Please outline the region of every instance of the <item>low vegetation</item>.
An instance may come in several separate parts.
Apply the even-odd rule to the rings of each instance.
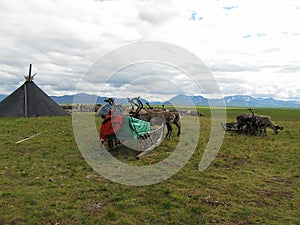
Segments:
[[[300,224],[300,153],[300,109],[255,109],[255,114],[270,115],[272,120],[285,128],[276,135],[269,129],[267,137],[239,135],[235,133],[227,132],[222,146],[214,162],[203,172],[198,171],[198,165],[210,136],[210,108],[199,108],[198,110],[207,116],[199,117],[201,126],[199,142],[193,156],[183,169],[172,177],[159,184],[141,187],[126,186],[112,182],[97,174],[82,157],[77,147],[73,134],[71,117],[45,117],[25,119],[0,118],[0,224],[143,224],[281,224]],[[136,152],[123,147],[112,152],[115,157],[124,162],[136,165],[148,165],[156,163],[168,157],[178,142],[178,138],[175,134],[169,139],[165,139],[159,147],[140,160],[135,159]],[[245,109],[232,108],[227,110],[228,122],[235,120],[235,116],[245,112]],[[19,144],[15,143],[35,134],[40,134]],[[100,127],[100,119],[96,118],[97,126]]]

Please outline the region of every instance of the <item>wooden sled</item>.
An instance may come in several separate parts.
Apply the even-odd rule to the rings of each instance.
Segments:
[[[117,116],[111,115],[111,111],[108,115],[103,118],[102,125],[100,129],[100,141],[107,146],[107,150],[110,151],[117,148],[122,145],[124,145],[140,152],[141,152],[136,156],[138,160],[154,149],[159,146],[163,139],[164,135],[164,123],[157,125],[152,125],[148,122],[140,120],[135,118],[118,115]]]
[[[222,123],[221,121],[221,124],[222,128],[226,131],[238,131],[238,123],[234,122],[228,123]]]

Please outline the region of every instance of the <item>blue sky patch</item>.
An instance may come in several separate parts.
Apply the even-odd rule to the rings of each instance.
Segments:
[[[250,38],[252,37],[252,35],[246,35],[242,37],[245,38],[243,39]]]
[[[256,35],[255,33],[256,37],[262,37],[267,35],[263,33],[256,33]]]
[[[228,10],[230,10],[238,8],[237,6],[226,6],[224,7],[223,8],[223,9]]]

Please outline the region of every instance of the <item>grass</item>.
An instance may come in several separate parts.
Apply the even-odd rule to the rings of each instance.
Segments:
[[[285,128],[276,136],[268,129],[268,137],[253,137],[227,133],[218,155],[208,169],[203,172],[198,172],[198,166],[209,137],[210,125],[209,108],[198,108],[208,116],[200,118],[200,137],[197,148],[192,157],[182,170],[167,180],[158,184],[142,187],[127,186],[111,182],[97,174],[82,157],[74,140],[71,117],[45,117],[25,119],[0,118],[0,224],[163,224],[300,224],[300,218],[298,214],[300,210],[300,157],[299,153],[300,121],[300,109],[255,109],[254,113],[271,115],[273,121]],[[113,152],[114,156],[122,161],[135,165],[149,165],[161,161],[170,154],[178,142],[178,138],[174,134],[171,139],[165,140],[160,147],[141,160],[135,160],[135,153],[125,148]],[[248,111],[244,109],[227,109],[228,121],[233,121],[236,115]],[[29,140],[17,144],[15,142],[43,131],[43,133]]]

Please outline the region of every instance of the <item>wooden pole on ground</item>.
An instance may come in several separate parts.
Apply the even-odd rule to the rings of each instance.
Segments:
[[[22,142],[26,141],[30,139],[43,133],[45,132],[43,130],[42,132],[35,134],[29,137],[28,137],[16,142],[16,144],[18,144]]]

